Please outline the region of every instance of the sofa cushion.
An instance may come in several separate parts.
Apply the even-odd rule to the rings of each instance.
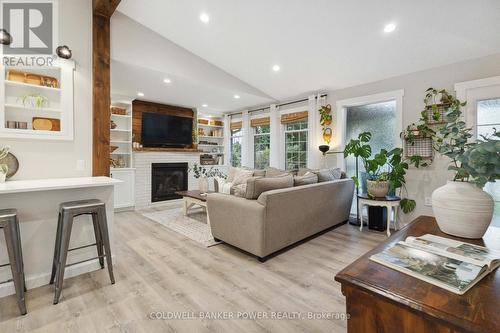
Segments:
[[[318,171],[313,172],[318,175],[318,182],[323,182],[335,180],[343,178],[342,177],[342,172],[340,168],[332,168],[328,169],[322,169]]]
[[[319,171],[319,169],[300,168],[299,168],[297,172],[297,176],[303,176],[307,173],[310,172],[315,173]]]
[[[246,199],[256,199],[264,192],[272,190],[293,187],[293,176],[289,174],[285,174],[287,175],[283,175],[275,177],[261,177],[253,179],[250,183],[253,183],[251,191],[250,192],[247,184],[247,188]]]
[[[246,194],[246,192],[247,184],[239,184],[231,187],[230,194],[232,194],[239,197],[245,198]]]
[[[300,176],[294,176],[294,186],[299,186],[303,185],[310,184],[318,183],[318,175],[317,175],[314,173],[310,172],[306,172],[304,175]]]
[[[255,194],[255,186],[256,180],[263,177],[260,176],[256,177],[255,176],[247,179],[246,186],[246,193],[244,197],[248,199],[255,199],[258,195]]]
[[[292,173],[290,171],[278,169],[273,167],[269,167],[265,169],[265,177],[275,177],[279,176],[288,175]]]
[[[246,184],[247,179],[253,176],[253,170],[248,170],[240,168],[234,168],[233,178],[231,182],[232,182],[234,187],[235,186],[242,184]]]
[[[266,170],[260,169],[255,169],[253,170],[254,172],[253,176],[256,177],[264,177],[266,174]]]

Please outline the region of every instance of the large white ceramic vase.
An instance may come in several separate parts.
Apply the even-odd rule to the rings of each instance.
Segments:
[[[442,232],[455,236],[474,239],[481,238],[485,233],[492,220],[494,202],[491,196],[474,184],[466,182],[447,181],[447,184],[435,190],[432,194],[432,205],[434,213],[438,225]]]

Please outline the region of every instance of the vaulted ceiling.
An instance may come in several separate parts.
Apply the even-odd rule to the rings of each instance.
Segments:
[[[128,51],[113,41],[113,35],[118,41],[126,38],[123,31],[112,31],[112,59],[122,64],[120,76],[124,76],[128,65],[136,66],[130,73],[142,72],[136,67],[145,67],[148,74],[140,79],[142,87],[125,88],[135,93],[134,89],[152,90],[159,83],[146,83],[155,75],[175,75],[186,83],[176,88],[174,82],[162,94],[161,90],[153,92],[154,98],[165,97],[169,90],[186,102],[180,104],[198,106],[205,103],[219,112],[285,99],[315,91],[338,89],[500,52],[500,0],[418,0],[254,0],[250,1],[240,0],[122,0],[115,15],[128,17],[148,29],[152,35],[177,48],[178,60],[165,53],[164,67],[147,60],[131,62],[123,53]],[[391,33],[383,33],[384,25],[394,22],[396,29]],[[146,51],[152,54],[168,50],[153,45]],[[206,13],[211,20],[207,23],[200,22],[200,13]],[[112,67],[113,86],[117,87],[116,76]],[[272,71],[272,65],[280,65],[281,71]],[[242,96],[237,101],[233,97],[234,93]],[[191,88],[196,83],[198,89]]]

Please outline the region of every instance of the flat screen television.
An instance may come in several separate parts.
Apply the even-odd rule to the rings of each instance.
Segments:
[[[184,147],[192,144],[193,119],[191,118],[155,113],[144,112],[142,115],[142,132],[141,136],[143,147]]]

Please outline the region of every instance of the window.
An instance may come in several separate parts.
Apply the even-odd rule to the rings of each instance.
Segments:
[[[491,98],[493,99],[478,100],[477,103],[476,139],[482,139],[482,136],[493,138],[494,128],[498,131],[500,128],[500,98]],[[485,185],[484,190],[491,195],[494,200],[494,211],[492,221],[492,226],[500,226],[500,181],[489,182]]]
[[[301,168],[305,168],[307,165],[307,157],[308,135],[308,124],[307,120],[302,120],[304,121],[299,121],[285,124],[285,152],[286,162],[285,166],[287,170],[293,170]]]
[[[495,127],[499,132],[500,128],[500,98],[495,98],[493,99],[479,100],[477,103],[477,121],[476,128],[477,138],[480,139],[482,135],[487,137],[491,137],[494,132]]]
[[[372,156],[377,153],[382,149],[390,150],[398,145],[396,141],[396,100],[391,101],[374,103],[357,106],[350,106],[346,108],[346,141],[357,138],[360,133],[368,131],[372,133],[372,138],[370,142],[372,149]],[[364,178],[364,167],[361,162],[358,165],[358,174],[356,175],[356,159],[352,156],[345,159],[346,172],[348,177],[356,176],[360,179]],[[354,193],[354,199],[351,208],[351,213],[355,214],[357,209],[356,193]],[[360,192],[366,193],[365,182],[361,182]]]
[[[270,149],[270,125],[259,125],[254,127],[254,169],[264,169],[269,167]]]
[[[241,165],[242,140],[242,132],[241,128],[237,128],[239,129],[232,129],[231,132],[231,165],[234,167],[240,167]]]

